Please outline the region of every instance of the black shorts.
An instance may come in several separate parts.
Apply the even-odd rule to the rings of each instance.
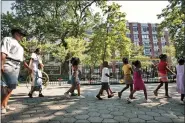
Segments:
[[[108,90],[109,86],[109,83],[102,83],[102,85],[101,89],[106,90]]]

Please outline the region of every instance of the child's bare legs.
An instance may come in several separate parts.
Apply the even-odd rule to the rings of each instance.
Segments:
[[[163,86],[163,82],[161,80],[161,82],[156,89],[155,91],[154,89],[154,95],[157,96],[158,96],[158,90]]]
[[[78,96],[80,96],[80,84],[77,85]]]
[[[121,92],[118,92],[118,96],[120,99],[123,92],[124,91],[129,88],[129,84],[127,84],[126,87],[121,90]]]
[[[73,91],[75,89],[75,85],[72,85],[70,89],[65,93],[69,94],[68,93]]]
[[[165,86],[165,95],[167,98],[171,98],[168,93],[168,83],[166,81]]]
[[[129,98],[132,99],[133,99],[133,96],[136,91],[137,90],[134,90],[130,93]]]
[[[147,100],[147,92],[146,88],[142,91],[144,91],[144,95],[146,100]]]
[[[103,92],[102,86],[97,96],[96,96],[99,100],[103,100],[102,99],[100,96]]]
[[[133,89],[133,84],[130,84],[130,95],[132,93]],[[133,98],[133,94],[131,98],[133,99],[137,99],[134,97]]]
[[[181,101],[183,101],[185,96],[185,94],[181,94]]]

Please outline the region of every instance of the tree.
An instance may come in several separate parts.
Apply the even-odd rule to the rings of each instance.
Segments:
[[[169,31],[170,37],[175,47],[176,51],[176,57],[181,56],[183,56],[185,53],[185,47],[184,49],[185,43],[184,44],[185,36],[185,5],[185,1],[183,0],[169,0],[169,5],[167,7],[163,9],[161,14],[158,15],[158,18],[164,18],[164,19],[159,26],[159,36],[161,36],[164,28],[166,27]],[[184,22],[184,27],[183,25]]]
[[[95,59],[101,59],[102,63],[105,59],[106,60],[110,61],[110,59],[115,59],[117,55],[120,57],[124,55],[125,54],[129,54],[129,51],[131,44],[130,40],[126,37],[126,32],[128,31],[126,28],[126,26],[125,13],[121,12],[120,10],[121,6],[117,4],[113,3],[112,5],[105,5],[101,6],[101,8],[103,12],[103,16],[107,16],[106,20],[104,21],[100,21],[93,29],[93,37],[91,38],[90,47],[88,50],[87,54],[91,56],[90,60],[91,59],[93,59],[99,62],[99,61]]]

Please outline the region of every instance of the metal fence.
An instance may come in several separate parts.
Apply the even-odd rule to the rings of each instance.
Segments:
[[[86,66],[82,66],[80,72],[80,80],[81,84],[87,85],[100,84],[101,82],[101,67],[99,67],[91,68]],[[145,83],[159,83],[158,72],[157,74],[157,69],[152,66],[150,67],[146,67],[142,69],[142,73],[143,71],[142,77]],[[113,68],[109,68],[110,72],[113,76],[113,78],[110,78],[110,84],[120,84],[123,78],[122,67],[121,63],[120,65],[116,65],[114,69]],[[70,84],[69,77],[68,75],[51,75],[48,73],[50,79],[49,84],[51,85],[55,85]],[[27,72],[22,71],[23,74],[22,74],[19,79],[19,82],[24,83],[26,82],[26,77],[28,76]],[[175,82],[175,78],[169,74],[168,75],[169,82]],[[175,71],[175,66],[174,68],[172,65],[171,70]]]
[[[91,85],[100,84],[101,82],[101,68],[99,67],[92,68],[88,67],[82,67],[82,69],[80,73],[80,83],[84,85]],[[160,83],[157,71],[157,69],[153,67],[146,67],[142,69],[143,75],[142,73],[142,77],[145,83]],[[110,84],[120,84],[123,78],[122,68],[121,64],[120,66],[116,65],[114,72],[112,68],[109,68],[110,72],[113,76],[113,78],[110,78]],[[61,78],[50,81],[51,86],[52,85],[55,85],[70,84],[69,77],[67,76],[63,76],[65,77],[59,77]],[[169,82],[175,82],[175,78],[169,74],[168,73],[168,78]],[[171,68],[174,72],[175,68],[174,70],[175,67],[172,67]]]

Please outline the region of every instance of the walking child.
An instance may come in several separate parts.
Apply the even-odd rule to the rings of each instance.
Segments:
[[[185,60],[182,56],[180,59],[179,57],[178,63],[179,63],[176,67],[177,74],[176,79],[177,77],[176,83],[177,81],[177,91],[181,94],[181,98],[180,103],[183,104],[185,103],[184,97],[185,95],[185,88],[184,90],[185,84],[185,74],[184,70],[185,64],[184,65],[185,61]],[[183,101],[184,99],[184,103]]]
[[[37,48],[34,53],[32,53],[29,65],[32,69],[31,78],[32,81],[31,85],[31,89],[29,93],[28,94],[29,97],[32,98],[33,98],[32,95],[34,91],[39,91],[39,97],[44,97],[44,95],[42,93],[42,71],[40,71],[44,68],[43,67],[42,61],[40,55],[41,51],[40,48]]]
[[[132,99],[133,96],[136,91],[138,91],[143,90],[145,97],[147,103],[147,93],[146,88],[144,82],[142,78],[141,63],[141,62],[137,60],[138,61],[136,61],[132,64],[135,66],[134,71],[134,75],[133,76],[134,80],[133,78],[134,88],[129,97],[128,102],[132,102],[129,100]]]
[[[69,92],[72,93],[73,93],[76,88],[78,92],[78,98],[84,98],[80,93],[80,84],[79,73],[78,66],[80,62],[80,59],[76,57],[74,57],[71,59],[72,69],[72,74],[71,83],[72,85],[70,89],[66,92],[63,94],[68,98],[70,98]]]
[[[118,97],[121,98],[123,91],[124,91],[130,87],[130,94],[132,92],[133,88],[133,80],[131,75],[131,71],[133,74],[132,67],[128,62],[128,59],[127,58],[123,58],[122,61],[123,61],[123,65],[122,69],[124,76],[124,80],[126,84],[126,87],[124,88],[119,92],[118,93]],[[134,98],[133,96],[132,98]]]
[[[103,66],[102,72],[102,76],[101,80],[102,84],[101,88],[97,96],[96,97],[100,100],[101,100],[103,99],[99,96],[103,93],[103,90],[107,90],[106,91],[108,95],[108,98],[110,98],[114,96],[110,94],[109,91],[110,86],[109,85],[109,78],[111,77],[109,73],[108,64],[108,62],[106,61],[104,61]]]
[[[160,83],[156,89],[154,91],[154,95],[157,96],[158,96],[158,91],[163,85],[164,82],[165,84],[165,97],[167,98],[171,98],[168,93],[168,81],[167,72],[171,72],[170,73],[175,75],[168,67],[167,59],[167,55],[166,54],[162,54],[159,56],[160,60],[159,64],[157,66],[158,71],[158,75],[160,78]]]

